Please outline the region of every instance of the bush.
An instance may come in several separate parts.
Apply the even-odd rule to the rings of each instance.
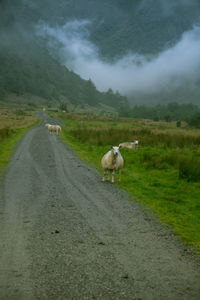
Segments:
[[[12,134],[13,132],[13,130],[8,127],[7,127],[0,129],[0,141],[1,141]]]
[[[151,148],[147,148],[142,151],[140,157],[140,161],[141,163],[145,163],[145,167],[155,169],[167,169],[172,166],[174,167],[178,167],[179,158],[180,156],[180,152],[178,151],[172,150],[174,151],[167,151],[160,149]]]
[[[19,116],[23,116],[27,114],[22,110],[17,110],[16,109],[15,114]]]
[[[60,104],[60,108],[59,106],[60,110],[67,112],[68,112],[67,105],[66,103],[61,102]]]
[[[170,122],[171,120],[171,116],[170,115],[166,115],[164,118],[164,119],[166,122]]]
[[[200,128],[200,112],[198,112],[194,115],[193,116],[188,122],[189,125],[192,126],[196,128]]]
[[[159,121],[159,117],[158,116],[154,116],[153,121],[158,122]]]
[[[196,181],[200,181],[200,158],[195,157],[191,157],[187,158],[185,157],[181,159],[179,165],[179,179],[186,179],[187,181],[191,181],[195,182]]]

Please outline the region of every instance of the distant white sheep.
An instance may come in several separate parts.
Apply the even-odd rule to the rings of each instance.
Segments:
[[[57,134],[58,136],[61,131],[61,126],[59,125],[54,125],[54,129]]]
[[[52,126],[51,128],[52,125],[48,123],[46,123],[45,126],[51,134],[51,132]]]
[[[107,171],[108,175],[108,181],[109,179],[109,175],[111,175],[112,173],[112,177],[111,182],[114,183],[114,179],[115,171],[118,171],[119,174],[118,181],[120,181],[121,171],[124,165],[124,161],[122,156],[119,150],[120,147],[116,146],[111,146],[111,150],[106,153],[103,157],[101,161],[101,165],[104,171],[104,175],[103,176],[102,181],[105,181],[106,173]],[[109,173],[110,171],[110,174]]]
[[[134,142],[127,142],[121,143],[120,142],[119,147],[124,148],[134,149],[134,150],[138,149],[138,147],[139,141],[137,140]]]
[[[47,127],[49,132],[50,132],[50,134],[54,132],[55,132],[58,136],[61,130],[61,126],[59,125],[57,125],[45,124],[45,127]]]

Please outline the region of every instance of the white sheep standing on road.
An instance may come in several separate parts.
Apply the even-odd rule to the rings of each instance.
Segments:
[[[109,171],[111,176],[112,173],[112,177],[111,182],[114,183],[114,179],[115,171],[118,171],[119,174],[118,181],[120,181],[121,171],[124,165],[124,161],[122,156],[119,150],[120,147],[116,146],[111,146],[111,150],[106,153],[103,157],[101,161],[101,165],[104,171],[104,175],[103,176],[102,181],[105,181],[106,173],[107,171],[108,173],[108,181],[109,179]]]
[[[55,132],[58,136],[61,130],[61,126],[59,125],[57,125],[45,124],[45,127],[47,127],[49,132],[50,132],[50,134],[54,132]]]
[[[45,126],[51,134],[53,130],[53,127],[51,126],[54,126],[48,123],[46,123]]]
[[[61,126],[59,125],[55,125],[55,129],[58,136],[61,131]]]
[[[137,150],[138,148],[139,141],[137,140],[134,142],[127,142],[121,143],[120,142],[119,147],[123,148],[127,148]]]

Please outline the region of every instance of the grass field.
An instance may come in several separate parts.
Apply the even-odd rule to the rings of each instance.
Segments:
[[[16,144],[21,138],[29,128],[37,124],[38,121],[34,115],[34,111],[29,111],[23,110],[23,107],[17,106],[16,109],[0,108],[0,175],[1,175],[12,154],[13,149]]]
[[[120,149],[125,161],[125,166],[122,171],[121,182],[115,183],[135,197],[136,201],[141,203],[150,208],[155,212],[161,221],[169,225],[174,233],[180,236],[182,240],[196,252],[200,252],[200,130],[193,130],[189,128],[184,124],[182,128],[177,128],[175,122],[154,122],[149,120],[127,119],[113,119],[109,118],[103,119],[95,119],[86,115],[60,114],[56,114],[56,118],[61,118],[63,122],[62,138],[80,157],[95,167],[102,173],[100,162],[102,155],[109,150],[111,145],[117,145],[122,142],[139,140],[139,150]]]

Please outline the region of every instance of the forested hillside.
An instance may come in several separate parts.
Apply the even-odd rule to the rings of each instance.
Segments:
[[[189,123],[192,123],[195,119],[196,123],[197,124],[193,124],[195,128],[200,126],[200,120],[196,120],[196,119],[195,115],[199,116],[199,110],[200,112],[199,106],[192,104],[179,104],[175,102],[171,102],[166,105],[147,106],[143,105],[135,105],[133,108],[129,109],[124,108],[124,112],[122,109],[120,112],[121,116],[126,116],[130,117],[148,119],[152,119],[155,121],[164,120],[168,122],[173,121],[185,121]]]
[[[29,94],[39,96],[43,103],[71,103],[75,105],[80,104],[87,104],[95,106],[101,103],[111,106],[117,110],[124,106],[128,105],[127,99],[117,93],[113,93],[111,89],[103,93],[99,92],[91,80],[84,80],[78,75],[68,69],[53,58],[49,53],[44,42],[35,36],[32,31],[32,25],[35,15],[31,15],[27,15],[28,7],[24,6],[24,10],[20,11],[18,5],[10,1],[10,5],[6,5],[4,1],[1,7],[5,10],[0,10],[0,35],[1,39],[0,52],[0,98],[2,101],[7,94],[12,93],[19,95]],[[16,16],[21,16],[21,19],[17,19]],[[27,19],[30,16],[29,23]],[[23,31],[21,26],[24,26]]]
[[[66,67],[61,65],[49,55],[46,49],[40,48],[33,45],[23,43],[23,49],[19,55],[18,55],[8,48],[0,49],[0,97],[3,98],[9,93],[13,93],[18,95],[29,94],[36,95],[44,99],[44,103],[50,103],[54,104],[60,102],[78,104],[88,104],[94,106],[103,103],[111,106],[119,110],[122,106],[126,106],[127,102],[126,98],[114,93],[110,90],[104,93],[100,93],[93,84],[91,80],[84,80],[73,72],[68,70]]]
[[[2,0],[0,5],[3,7],[3,14],[0,19],[9,24],[14,23],[18,26],[25,26],[29,29],[40,20],[47,22],[53,26],[58,25],[62,25],[69,21],[74,19],[81,20],[85,19],[92,20],[91,38],[98,46],[102,54],[111,58],[125,53],[130,50],[139,53],[155,53],[174,43],[181,37],[182,33],[192,28],[194,24],[199,24],[200,1],[194,0],[189,1],[177,0],[171,0],[167,1],[161,0],[92,0],[75,0],[59,1],[45,0],[41,1],[37,0],[33,1],[19,0],[21,1]]]
[[[184,1],[167,1],[149,0],[143,1],[137,0],[133,1],[129,0],[125,1],[121,0],[115,1],[106,1],[108,8],[109,14],[104,16],[102,24],[99,22],[92,35],[92,39],[98,44],[103,54],[111,57],[125,54],[131,50],[137,53],[148,54],[154,54],[173,44],[181,37],[182,33],[192,28],[195,23],[199,22],[200,2],[196,1],[192,1],[186,5],[181,5]]]
[[[126,97],[122,97],[119,93],[127,96],[133,105],[143,103],[148,105],[173,102],[198,104],[200,95],[200,74],[198,66],[200,62],[198,56],[200,44],[199,37],[199,29],[193,33],[194,25],[199,28],[200,2],[196,0],[186,1],[180,0],[170,1],[158,0],[92,0],[67,0],[57,1],[50,0],[36,1],[18,0],[20,1],[0,0],[0,7],[0,96],[3,97],[10,92],[18,94],[31,93],[53,102],[60,101],[69,101],[75,104],[85,103],[95,105],[102,103],[113,106],[118,110],[127,105]],[[56,33],[48,39],[48,34],[44,31],[41,36],[37,25],[43,23],[56,32],[58,28],[65,29],[64,26],[74,20],[78,22],[89,21],[79,29],[87,32],[86,36],[82,36],[78,29],[74,32],[69,30],[70,39],[63,42],[63,35],[57,39]],[[73,39],[78,39],[71,46],[72,53],[65,52],[63,57],[63,52]],[[87,60],[86,67],[90,70],[92,75],[83,76],[87,81],[81,78],[85,71],[85,56]],[[79,55],[85,51],[84,46],[88,51],[79,65]],[[105,84],[98,86],[93,76],[96,75]],[[128,58],[127,53],[131,53],[130,60],[120,62],[121,58]],[[74,69],[73,55],[78,63]],[[189,32],[187,36],[183,40],[183,32]],[[76,75],[73,70],[82,75]],[[106,92],[100,93],[97,89],[101,90]],[[81,65],[84,65],[80,73]],[[100,64],[100,70],[96,69]],[[93,55],[90,60],[91,51]],[[179,61],[182,55],[183,59]]]

